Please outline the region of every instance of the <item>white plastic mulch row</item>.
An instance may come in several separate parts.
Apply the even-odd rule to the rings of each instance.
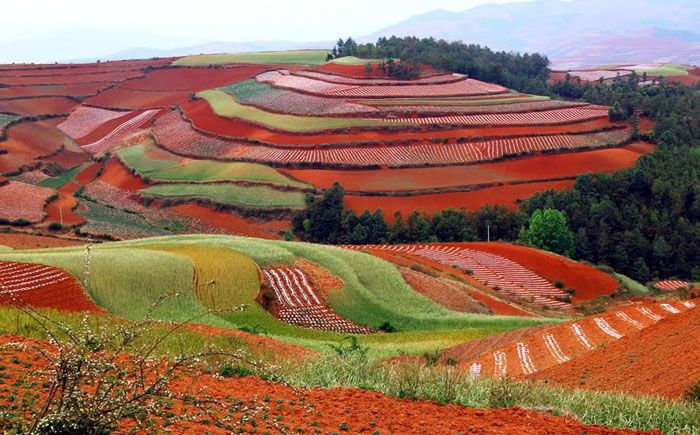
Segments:
[[[633,319],[627,314],[623,312],[617,312],[616,314],[618,318],[630,324],[638,329],[642,329],[644,326],[638,321],[634,319]]]
[[[594,321],[599,328],[605,333],[610,336],[616,339],[622,338],[623,335],[609,325],[605,319],[599,317],[595,317]]]
[[[159,109],[149,109],[127,120],[115,128],[110,132],[100,139],[89,144],[81,146],[84,149],[94,153],[99,152],[104,150],[137,129],[141,125],[159,112]]]
[[[0,262],[0,294],[14,294],[42,289],[67,280],[70,276],[63,271],[50,266],[38,264],[25,263],[5,262]]]
[[[78,139],[85,136],[106,122],[129,114],[131,112],[125,111],[116,111],[98,108],[80,106],[70,114],[68,118],[57,126],[61,130],[68,136],[73,139]]]
[[[335,313],[323,303],[312,286],[310,280],[302,270],[296,267],[270,267],[262,270],[263,277],[267,283],[273,290],[276,299],[280,305],[278,316],[282,321],[299,326],[323,330],[351,333],[365,333],[374,332],[373,328],[359,325]]]
[[[530,354],[529,347],[525,343],[519,342],[516,344],[516,348],[518,356],[523,373],[528,374],[532,374],[538,371],[535,366],[533,362]]]
[[[583,121],[600,118],[604,118],[608,116],[608,109],[595,106],[587,106],[583,107],[579,107],[530,112],[516,113],[498,113],[471,115],[458,115],[430,117],[387,119],[384,121],[391,122],[396,122],[422,124],[490,125],[536,125],[570,123]]]
[[[550,333],[545,333],[547,334],[543,334],[543,339],[547,348],[550,352],[553,357],[557,362],[562,363],[569,361],[571,359],[563,353],[554,335]]]
[[[654,284],[654,288],[655,287],[661,290],[672,291],[691,286],[690,283],[686,281],[676,280],[667,280],[665,281],[660,281]]]
[[[507,360],[505,352],[499,351],[493,352],[494,360],[494,376],[498,378],[504,378],[507,374]]]

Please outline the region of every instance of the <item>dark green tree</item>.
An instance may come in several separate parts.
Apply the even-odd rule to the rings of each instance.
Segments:
[[[572,256],[574,252],[574,238],[567,225],[567,220],[564,214],[558,210],[546,208],[534,211],[530,219],[527,234],[528,243],[538,248],[568,256]]]

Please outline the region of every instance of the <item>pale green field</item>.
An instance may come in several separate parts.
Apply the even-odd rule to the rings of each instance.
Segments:
[[[244,186],[232,184],[160,184],[138,191],[142,194],[149,196],[163,197],[206,198],[216,203],[237,206],[242,208],[267,210],[274,209],[303,209],[305,196],[303,192],[277,190],[266,186]]]
[[[364,59],[353,56],[345,56],[340,58],[331,60],[327,63],[332,63],[342,65],[364,65],[368,63],[379,63],[387,59]],[[397,61],[400,59],[395,59],[393,60]]]
[[[197,160],[182,158],[157,147],[148,141],[141,144],[120,150],[117,154],[124,163],[144,176],[155,180],[200,182],[202,183],[224,181],[243,181],[255,183],[268,183],[283,186],[306,188],[311,187],[304,183],[289,179],[271,167],[255,163],[241,162],[222,162],[210,160]]]
[[[231,63],[281,64],[322,65],[326,60],[326,55],[330,52],[327,50],[291,50],[287,51],[275,51],[221,54],[216,54],[189,56],[181,58],[173,62],[173,65],[182,66],[190,66],[213,65]]]
[[[468,340],[512,329],[550,322],[555,320],[456,313],[446,309],[414,291],[404,280],[392,264],[371,255],[330,246],[212,235],[208,236],[173,236],[100,244],[93,247],[88,293],[99,304],[115,315],[132,320],[140,319],[155,300],[172,292],[179,292],[155,313],[156,318],[163,320],[184,321],[194,316],[204,315],[195,322],[234,329],[245,326],[290,343],[321,350],[329,348],[325,344],[343,341],[345,334],[304,329],[280,322],[254,301],[257,290],[257,272],[242,254],[261,266],[273,264],[289,264],[299,257],[313,261],[343,280],[344,287],[330,296],[334,311],[353,321],[377,327],[387,321],[400,332],[389,334],[374,334],[362,336],[360,342],[370,347],[373,357],[385,357],[403,354],[419,354],[452,346]],[[81,246],[41,250],[0,253],[0,260],[44,263],[62,268],[79,278],[83,278],[84,250]],[[243,303],[249,306],[248,310],[215,315],[206,313],[206,307],[235,306]],[[199,288],[195,289],[192,280],[195,268],[198,272]]]
[[[297,132],[303,132],[362,126],[379,126],[389,124],[380,120],[352,118],[312,117],[278,114],[265,111],[255,107],[239,104],[232,95],[219,90],[208,90],[197,93],[197,96],[206,100],[217,115],[225,117],[234,117],[282,130]]]
[[[657,68],[645,69],[639,69],[634,71],[638,74],[641,74],[645,72],[649,75],[656,76],[662,76],[666,77],[688,75],[688,70],[692,68],[692,67],[686,65],[674,64],[664,64]]]

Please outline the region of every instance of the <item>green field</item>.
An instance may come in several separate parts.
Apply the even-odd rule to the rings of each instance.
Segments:
[[[0,113],[0,134],[1,136],[6,126],[10,123],[20,118],[18,116]]]
[[[88,162],[68,170],[56,177],[47,178],[39,183],[39,186],[51,188],[58,189],[71,180],[81,171],[86,168],[92,163]]]
[[[267,183],[282,186],[306,188],[311,187],[304,183],[291,180],[272,168],[261,164],[242,162],[223,162],[208,160],[197,160],[182,158],[157,147],[150,142],[147,142],[117,151],[118,156],[127,166],[137,171],[143,176],[154,180],[199,182],[203,183],[225,181],[242,181],[256,183]]]
[[[179,66],[191,66],[212,65],[232,63],[280,64],[320,65],[325,63],[328,50],[290,50],[288,51],[275,51],[221,54],[214,54],[189,56],[178,59],[172,64]]]
[[[693,68],[687,65],[673,64],[664,64],[656,68],[644,69],[639,69],[634,71],[638,74],[646,73],[647,75],[668,77],[675,76],[679,76],[688,75],[688,70]]]
[[[304,207],[304,193],[295,191],[283,191],[264,186],[244,186],[233,184],[160,184],[138,191],[142,194],[148,196],[178,198],[201,198],[208,199],[215,203],[235,206],[248,209],[272,210],[277,209],[300,209]]]
[[[140,319],[148,307],[162,295],[179,292],[155,313],[157,319],[183,321],[193,316],[205,315],[196,322],[233,329],[245,327],[290,343],[317,349],[327,349],[325,344],[344,340],[344,334],[299,328],[279,321],[262,308],[254,299],[258,289],[256,265],[289,264],[299,257],[315,262],[341,279],[345,286],[331,295],[331,303],[336,312],[358,323],[376,326],[389,321],[400,332],[389,334],[372,334],[361,337],[361,342],[370,347],[373,357],[384,357],[406,353],[419,354],[455,345],[464,341],[516,328],[530,326],[554,320],[453,313],[412,290],[391,263],[367,254],[329,246],[213,235],[209,236],[174,236],[94,245],[92,251],[90,280],[87,290],[94,300],[114,315],[133,320]],[[17,251],[0,254],[2,260],[46,263],[62,268],[82,279],[84,268],[84,249],[79,247],[29,251]],[[234,306],[246,304],[247,310],[220,314],[206,314],[206,308]],[[199,285],[195,288],[193,278],[196,269]]]
[[[217,115],[225,117],[234,117],[273,128],[283,130],[295,132],[304,132],[353,127],[362,127],[387,125],[387,123],[380,120],[353,118],[311,117],[279,114],[265,111],[255,107],[239,104],[233,96],[221,90],[208,90],[197,93],[197,96],[206,100]]]

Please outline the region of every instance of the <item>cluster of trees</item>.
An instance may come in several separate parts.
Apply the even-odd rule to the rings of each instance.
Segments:
[[[357,44],[351,37],[346,40],[339,40],[330,57],[354,56],[367,59],[375,58],[401,59],[401,64],[428,65],[440,70],[465,74],[476,79],[496,83],[525,92],[547,94],[547,81],[549,73],[547,57],[539,54],[525,54],[502,52],[495,52],[486,47],[474,44],[465,44],[461,42],[449,42],[432,38],[400,37],[379,38],[376,43]]]

